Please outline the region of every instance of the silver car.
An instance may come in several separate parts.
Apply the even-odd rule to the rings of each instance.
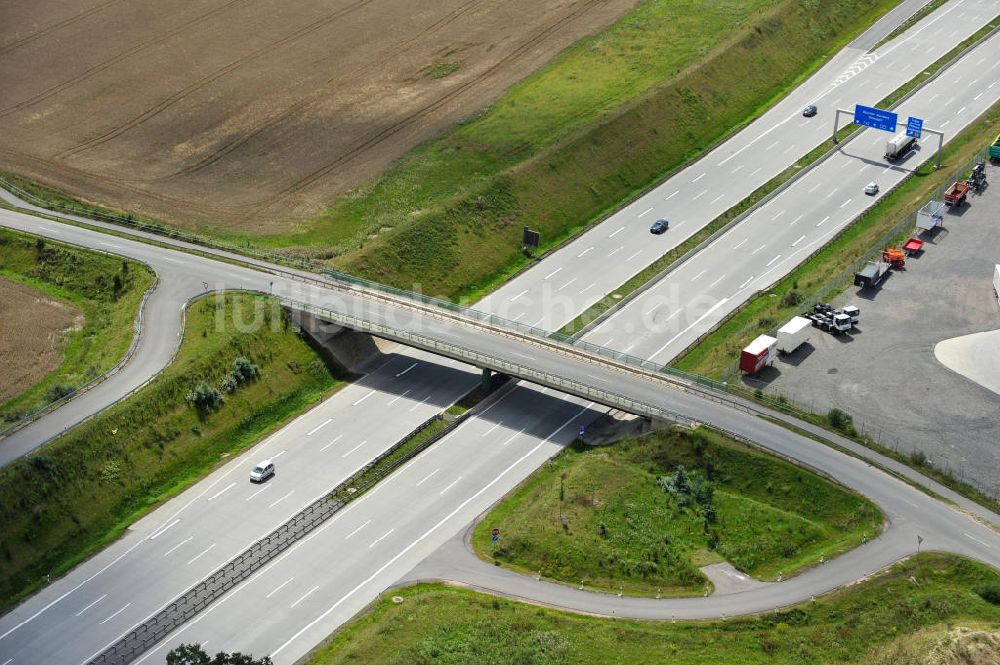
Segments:
[[[274,463],[269,460],[265,460],[258,463],[253,469],[250,474],[250,482],[261,483],[275,475],[275,468]]]

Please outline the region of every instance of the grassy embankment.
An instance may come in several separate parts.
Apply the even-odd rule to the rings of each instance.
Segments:
[[[703,593],[706,582],[698,567],[725,560],[754,577],[773,580],[780,572],[786,575],[850,548],[881,531],[882,515],[870,502],[817,475],[772,456],[751,449],[712,430],[658,432],[601,449],[582,446],[567,449],[528,478],[519,488],[495,507],[476,528],[471,542],[481,557],[567,583],[637,595]],[[657,480],[674,472],[683,465],[693,485],[707,479],[715,491],[708,502],[663,490]],[[501,542],[491,543],[491,528],[501,529]]]
[[[45,240],[0,228],[0,276],[36,288],[52,298],[70,303],[84,315],[84,326],[67,334],[60,366],[30,388],[0,405],[0,427],[40,408],[90,381],[112,368],[126,353],[134,335],[133,324],[144,293],[154,280],[153,274],[142,264]]]
[[[898,656],[961,625],[994,632],[1000,629],[1000,575],[984,565],[950,556],[924,553],[862,583],[796,607],[755,617],[709,622],[658,622],[602,619],[541,608],[440,585],[421,585],[397,591],[403,602],[395,604],[388,593],[314,652],[307,665],[365,664],[447,665],[465,663],[563,665],[586,665],[674,663],[678,665],[830,664],[883,665],[926,661],[902,660]],[[971,661],[941,659],[933,662],[959,664]]]
[[[519,249],[521,226],[527,224],[542,231],[543,252],[578,233],[760,113],[893,4],[896,0],[845,0],[833,4],[801,0],[706,1],[646,0],[605,31],[576,43],[547,66],[525,78],[494,105],[439,138],[421,146],[369,184],[340,198],[319,218],[277,237],[225,237],[240,244],[253,243],[299,255],[329,260],[328,265],[377,280],[455,298],[479,298],[529,262]],[[66,195],[13,178],[16,183],[49,200],[73,205]]]
[[[115,538],[138,517],[201,477],[227,456],[242,450],[322,398],[340,383],[317,354],[288,325],[284,315],[266,298],[228,295],[204,297],[188,308],[187,323],[179,354],[167,369],[142,390],[48,444],[42,451],[0,469],[0,519],[5,525],[0,547],[0,609],[8,608],[20,597],[38,587],[47,575],[58,575]],[[200,412],[185,398],[202,380],[221,390],[225,400],[217,409]],[[237,359],[242,357],[259,367],[260,376],[228,393],[222,388]],[[251,332],[239,332],[233,321],[242,321],[244,331],[259,310],[262,324]]]
[[[545,250],[573,236],[762,111],[845,42],[894,3],[857,1],[822,3],[783,0],[758,13],[746,13],[750,3],[645,3],[603,34],[579,44],[515,88],[483,116],[416,150],[370,186],[337,201],[318,224],[370,238],[334,260],[338,268],[408,288],[419,283],[426,292],[475,298],[497,286],[529,261],[518,249],[523,224],[541,230]],[[684,43],[700,37],[702,52],[719,45],[714,52],[700,60],[690,56],[682,68],[650,66],[658,75],[645,89],[628,90],[581,121],[556,120],[583,107],[609,85],[607,72],[630,71],[640,57],[658,63],[678,35]]]
[[[732,221],[755,205],[836,146],[832,139],[827,139],[786,169],[717,217],[679,245],[666,253],[617,288],[606,294],[603,298],[560,329],[560,333],[574,335],[616,305],[621,304],[623,296],[627,296],[657,277],[681,258],[727,226]],[[1000,25],[1000,15],[900,87],[874,105],[879,108],[889,108],[907,94],[931,78],[969,46]],[[859,126],[849,123],[837,132],[838,142],[847,138]]]

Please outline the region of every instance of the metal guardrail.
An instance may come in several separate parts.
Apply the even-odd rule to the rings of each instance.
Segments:
[[[122,358],[109,370],[63,396],[46,404],[40,408],[19,418],[8,426],[0,430],[0,439],[4,438],[45,415],[73,399],[78,397],[120,372],[133,356],[138,346],[141,336],[146,302],[157,286],[159,281],[158,277],[154,273],[154,278],[141,299],[137,313],[133,323],[133,336],[129,346]],[[100,250],[93,250],[104,254],[108,253]]]
[[[534,368],[505,358],[498,354],[490,354],[396,327],[374,322],[352,315],[286,298],[278,298],[282,305],[309,313],[342,326],[464,361],[482,368],[486,368],[523,379],[639,415],[690,424],[692,419],[664,408],[631,398],[616,392],[603,389]],[[657,371],[661,366],[654,364],[652,368],[641,368],[644,376],[655,380],[666,378]],[[572,345],[549,342],[551,347],[559,347],[564,351],[571,351],[579,359],[583,354]],[[626,356],[617,352],[611,352],[620,358]],[[594,347],[607,351],[602,347]]]
[[[397,458],[374,474],[370,472],[396,452],[416,435],[441,416],[437,415],[425,421],[406,436],[367,464],[360,470],[315,501],[170,603],[156,614],[142,622],[90,660],[86,665],[127,665],[154,646],[227,592],[246,580],[369,489],[448,434],[479,410],[473,409],[458,417],[447,427]],[[336,501],[333,496],[345,497]]]

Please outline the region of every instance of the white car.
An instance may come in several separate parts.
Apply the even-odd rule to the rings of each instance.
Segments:
[[[864,192],[867,195],[874,195],[878,194],[879,190],[879,186],[876,182],[872,181],[865,187]]]
[[[275,472],[274,464],[269,459],[258,463],[253,469],[250,474],[250,481],[256,483],[261,483],[274,476]]]

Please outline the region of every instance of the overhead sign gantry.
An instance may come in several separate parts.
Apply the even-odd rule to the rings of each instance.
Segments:
[[[836,109],[834,120],[832,136],[835,144],[839,143],[837,136],[840,114],[846,114],[852,116],[852,123],[888,132],[896,132],[898,127],[904,127],[907,135],[918,139],[922,138],[924,132],[937,135],[939,139],[937,154],[936,169],[941,167],[941,153],[943,145],[943,132],[936,130],[925,128],[921,118],[909,117],[905,123],[899,121],[898,114],[892,111],[856,104],[853,112],[845,109]]]

